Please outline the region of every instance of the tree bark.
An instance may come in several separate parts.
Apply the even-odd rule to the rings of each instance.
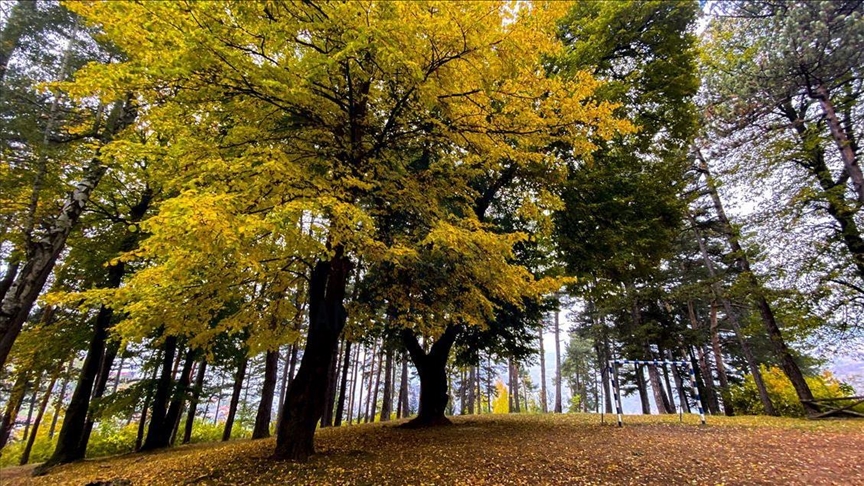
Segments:
[[[193,388],[185,425],[184,430],[184,434],[182,440],[182,444],[186,444],[190,442],[195,418],[206,375],[207,363],[206,358],[202,358],[197,371],[194,388]]]
[[[377,401],[379,393],[383,363],[383,340],[380,348],[379,346],[378,360],[378,364],[375,376],[375,383],[371,399],[371,412],[369,418],[369,422],[374,422],[377,412]]]
[[[182,410],[188,395],[188,391],[192,378],[193,366],[197,355],[196,351],[190,348],[187,351],[183,367],[176,385],[173,391],[164,423],[166,430],[161,437],[161,447],[167,447],[173,444],[176,437],[176,433],[182,413]]]
[[[127,102],[116,102],[108,118],[96,155],[85,167],[82,179],[70,193],[65,203],[42,239],[33,243],[28,249],[26,261],[0,304],[0,369],[4,368],[10,351],[39,294],[52,271],[59,255],[65,246],[66,240],[82,214],[91,194],[105,174],[107,167],[102,161],[101,146],[109,142],[113,136],[132,121],[131,103]]]
[[[14,383],[3,414],[2,421],[0,421],[0,452],[4,448],[7,443],[15,424],[15,420],[18,414],[25,397],[28,379],[28,375],[23,369],[16,374],[16,379]]]
[[[338,350],[334,357],[331,361],[327,379],[328,383],[325,400],[324,412],[320,423],[322,428],[332,426],[334,423],[335,403],[337,398],[338,380],[338,366],[341,355],[344,351],[345,341],[344,338],[340,346],[341,350]]]
[[[344,304],[348,277],[352,266],[342,247],[338,246],[334,250],[333,256],[329,262],[319,261],[313,271],[309,287],[309,329],[306,346],[297,376],[291,384],[282,413],[283,417],[277,436],[275,458],[304,462],[314,453],[314,434],[316,425],[323,414],[330,366],[335,354],[339,337],[345,324],[347,316]]]
[[[544,347],[544,326],[542,321],[539,330],[539,347],[540,375],[541,379],[540,390],[540,404],[542,413],[548,413],[546,382],[545,350]]]
[[[644,376],[643,366],[638,364],[635,367],[637,387],[641,403],[642,413],[646,415],[650,415],[651,411],[647,392],[647,388]]]
[[[68,363],[66,370],[63,374],[63,380],[60,387],[59,393],[55,402],[54,408],[54,412],[52,415],[52,421],[49,429],[48,438],[53,439],[56,428],[56,425],[59,419],[59,414],[64,402],[69,379],[71,375],[74,361],[74,357]]]
[[[29,461],[30,455],[37,436],[40,425],[49,402],[60,371],[60,367],[54,373],[40,403],[36,418],[33,424],[32,429],[28,438],[23,452],[19,462],[20,465],[26,465]]]
[[[770,305],[767,301],[764,290],[751,268],[749,260],[746,253],[740,245],[738,232],[732,225],[726,215],[720,198],[706,163],[703,158],[701,168],[705,175],[708,188],[720,222],[726,235],[728,243],[737,263],[750,287],[751,295],[759,311],[763,326],[767,333],[775,354],[780,361],[782,369],[791,382],[804,409],[808,414],[818,413],[819,409],[812,403],[813,396],[800,368],[794,358],[783,337]]]
[[[393,384],[392,382],[393,374],[393,349],[388,346],[386,350],[385,367],[385,379],[383,392],[380,421],[390,421],[392,409],[392,397],[391,393]]]
[[[252,439],[260,439],[270,437],[270,424],[277,377],[279,356],[278,350],[267,351],[265,359],[265,372],[260,401],[256,416]]]
[[[402,426],[412,428],[441,425],[448,425],[452,422],[444,416],[449,399],[447,386],[446,363],[453,345],[460,331],[460,326],[449,325],[441,336],[431,347],[429,353],[425,352],[411,329],[403,329],[401,334],[403,343],[420,377],[420,402],[418,416]]]
[[[99,373],[95,382],[93,392],[90,401],[91,403],[103,396],[107,386],[107,382],[115,359],[119,348],[119,343],[113,342],[107,344],[105,353],[103,355]],[[88,412],[85,427],[81,437],[81,443],[79,447],[86,453],[87,446],[95,423],[95,418]]]
[[[177,349],[177,336],[167,336],[163,345],[162,363],[160,377],[153,397],[150,423],[147,434],[141,449],[143,451],[152,450],[165,447],[169,439],[170,429],[166,422],[168,403],[172,389],[173,363]]]
[[[474,414],[476,409],[475,405],[476,403],[476,389],[477,381],[476,370],[476,366],[473,365],[469,367],[468,380],[468,387],[466,400],[467,400],[466,406],[469,414]]]
[[[346,397],[348,390],[348,384],[349,372],[351,365],[352,342],[350,340],[346,340],[343,361],[339,391],[336,410],[334,420],[334,426],[342,426],[343,416],[345,412],[346,401]]]
[[[819,84],[815,89],[814,97],[818,100],[833,140],[841,156],[846,174],[848,174],[852,182],[853,189],[857,196],[857,200],[859,204],[864,204],[864,176],[856,158],[856,154],[852,143],[842,126],[838,117],[834,106],[827,89],[823,84]]]
[[[403,349],[401,359],[402,365],[400,377],[399,406],[399,418],[405,418],[410,415],[409,407],[408,388],[409,384],[408,365],[407,351]]]
[[[366,393],[365,406],[363,416],[363,422],[367,424],[370,420],[369,416],[370,414],[371,402],[373,393],[373,386],[376,369],[376,356],[378,349],[377,341],[373,343],[370,359],[370,370]]]
[[[228,413],[223,431],[222,441],[226,441],[230,440],[236,414],[239,403],[248,364],[248,358],[244,356],[239,365],[235,377]]]
[[[555,394],[554,413],[562,413],[562,402],[561,379],[561,363],[560,340],[560,328],[559,317],[560,311],[556,309],[554,319],[555,350],[556,356],[555,387]]]
[[[357,386],[358,369],[362,347],[363,346],[358,346],[355,351],[355,355],[353,359],[352,372],[351,389],[348,400],[348,414],[347,421],[350,426],[353,422],[354,414],[355,397]]]
[[[713,415],[719,413],[719,403],[710,366],[705,356],[705,349],[704,338],[700,338],[699,342],[696,346],[698,357],[698,367],[704,380],[704,392],[699,395],[704,395],[709,409]],[[687,300],[688,311],[688,315],[692,329],[697,333],[704,335],[700,324],[696,316],[695,309],[692,301]],[[730,408],[726,412],[730,417],[735,412]],[[716,312],[713,316],[714,322],[716,322]],[[713,334],[715,329],[708,331]],[[726,377],[724,369],[724,383]]]

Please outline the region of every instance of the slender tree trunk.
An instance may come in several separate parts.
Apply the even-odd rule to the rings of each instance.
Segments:
[[[826,87],[821,83],[815,88],[814,98],[818,100],[833,140],[841,156],[846,174],[848,174],[852,182],[853,189],[857,196],[857,200],[859,204],[864,204],[864,175],[857,161],[853,143],[847,136],[847,132],[843,128],[838,117],[833,103]]]
[[[559,317],[560,311],[556,309],[554,319],[555,350],[556,356],[555,387],[555,394],[554,413],[562,413],[562,403],[561,380],[561,363],[560,340],[560,328]]]
[[[402,365],[400,377],[399,408],[400,413],[399,418],[405,418],[410,415],[409,406],[408,389],[409,385],[408,364],[407,350],[403,350],[401,358]]]
[[[767,301],[763,287],[752,270],[746,253],[740,245],[738,232],[732,225],[727,217],[707,165],[703,160],[703,168],[711,197],[719,220],[726,234],[729,245],[744,276],[750,287],[752,299],[756,302],[764,328],[767,333],[775,354],[780,361],[781,367],[791,382],[806,413],[816,413],[820,410],[812,402],[813,396],[801,370],[794,358],[783,337],[770,305]],[[860,181],[861,172],[856,163],[857,173]],[[766,413],[774,416],[772,406],[770,412],[766,407]],[[864,194],[859,192],[859,199]]]
[[[650,415],[651,411],[646,387],[647,388],[644,376],[643,366],[637,364],[635,367],[637,387],[641,403],[642,413],[646,415]]]
[[[441,336],[431,347],[429,353],[424,352],[416,337],[410,329],[403,329],[402,334],[402,340],[417,371],[421,381],[419,415],[404,425],[410,428],[451,424],[450,420],[445,417],[445,413],[449,398],[447,387],[446,363],[451,349],[460,331],[460,327],[449,325]]]
[[[41,375],[34,381],[33,389],[28,402],[28,409],[27,418],[25,422],[25,428],[23,432],[22,439],[27,440],[29,436],[30,427],[32,422],[34,409],[35,409],[41,383]]]
[[[777,413],[767,392],[759,366],[738,321],[737,316],[732,308],[731,303],[722,294],[718,284],[712,283],[710,287],[713,297],[721,301],[728,321],[732,327],[741,347],[760,397],[765,413],[774,417]],[[716,272],[708,254],[704,239],[693,217],[688,215],[696,236],[702,257],[709,275],[712,280],[716,279]],[[716,331],[716,315],[712,314],[712,328]],[[715,358],[720,355],[716,352],[720,349],[715,349]],[[723,384],[724,378],[720,379]],[[712,305],[712,312],[715,312]],[[722,205],[718,210],[722,210]]]
[[[294,344],[290,345],[288,350],[286,350],[284,363],[282,369],[282,374],[279,398],[277,408],[277,419],[276,428],[279,429],[279,423],[281,419],[281,415],[278,411],[282,409],[287,390],[289,377],[288,375],[291,350],[294,346]]]
[[[27,259],[0,303],[0,369],[4,368],[10,351],[39,294],[52,271],[59,255],[64,248],[68,236],[77,223],[91,194],[100,181],[107,169],[102,160],[100,148],[84,169],[82,178],[70,193],[59,214],[53,221],[45,237],[33,243],[28,250]],[[100,141],[100,146],[108,143],[115,134],[131,121],[131,103],[117,102],[113,107],[106,123],[106,127]]]
[[[351,364],[352,343],[350,340],[346,340],[341,373],[341,378],[334,422],[334,426],[342,426],[343,416],[345,412],[346,396],[348,389],[348,384],[349,372]]]
[[[178,380],[176,388],[171,395],[170,405],[169,405],[164,423],[166,429],[161,436],[161,447],[166,447],[173,445],[185,402],[188,395],[188,390],[191,384],[193,368],[197,354],[196,350],[190,349],[187,350],[183,367]]]
[[[60,371],[60,367],[54,373],[40,403],[35,421],[33,424],[32,430],[28,438],[23,452],[19,462],[20,465],[26,465],[29,461],[30,455],[37,436],[40,425],[49,402]]]
[[[53,440],[54,435],[59,417],[60,410],[63,406],[66,394],[66,390],[68,385],[69,379],[72,373],[74,360],[74,356],[68,363],[65,373],[63,375],[63,380],[60,387],[59,393],[55,402],[51,425],[49,429],[48,438]]]
[[[391,417],[392,405],[392,397],[391,393],[393,384],[393,350],[388,346],[386,350],[385,367],[385,378],[382,401],[380,421],[389,421]]]
[[[603,342],[602,346],[599,338],[595,344],[596,351],[598,358],[598,366],[600,370],[600,376],[603,393],[604,403],[604,409],[605,413],[610,414],[612,413],[612,403],[609,382],[609,372],[608,357],[609,355],[607,345],[607,343]]]
[[[248,358],[244,357],[241,361],[235,376],[231,399],[225,425],[223,432],[222,441],[226,441],[230,440],[236,414],[240,399],[241,391],[242,393],[248,362]]]
[[[340,346],[341,350],[339,350],[331,361],[327,379],[328,385],[325,400],[325,406],[323,415],[320,423],[322,428],[332,426],[334,422],[335,403],[337,398],[338,380],[338,364],[341,357],[341,353],[344,352],[345,341],[343,338]]]
[[[365,424],[370,422],[370,416],[371,402],[373,399],[373,390],[376,373],[376,357],[378,350],[377,340],[373,345],[370,360],[370,366],[369,379],[367,385],[365,405],[363,420]]]
[[[0,452],[4,448],[7,443],[15,424],[15,421],[26,394],[28,375],[23,369],[16,374],[16,379],[11,390],[0,425]]]
[[[544,347],[544,326],[541,321],[541,325],[539,331],[539,347],[540,369],[541,384],[540,385],[540,404],[542,413],[548,413],[546,382],[545,350]]]
[[[348,400],[348,414],[347,421],[349,425],[351,425],[354,417],[355,395],[358,387],[357,386],[358,370],[362,348],[362,345],[355,348],[352,369],[353,367],[350,393]]]
[[[168,402],[172,389],[173,363],[177,349],[177,336],[167,336],[164,341],[160,378],[156,385],[153,401],[150,423],[147,434],[141,449],[142,451],[158,449],[166,446],[170,429],[166,421],[168,409]]]
[[[99,373],[95,382],[93,392],[90,401],[91,403],[96,400],[102,397],[107,386],[107,382],[115,359],[118,351],[119,342],[108,343],[104,355],[103,355]],[[86,453],[87,446],[95,423],[95,418],[88,412],[84,430],[81,437],[81,443],[79,447]]]
[[[332,259],[328,262],[318,262],[310,279],[309,300],[309,332],[300,368],[288,392],[278,435],[275,454],[276,458],[305,462],[314,451],[314,434],[316,425],[323,415],[330,367],[335,355],[339,337],[344,327],[347,316],[344,304],[348,277],[353,265],[340,246],[335,248]]]
[[[371,412],[369,418],[369,422],[374,422],[377,412],[377,400],[379,395],[379,391],[383,364],[383,341],[382,345],[379,349],[378,356],[378,364],[375,376],[375,383],[371,399]]]
[[[139,451],[142,449],[144,438],[145,427],[147,419],[147,415],[153,395],[153,386],[149,386],[147,390],[142,408],[141,415],[139,421],[135,446],[135,451]],[[159,371],[159,366],[155,366],[151,377],[151,381],[155,381]],[[156,356],[156,363],[162,360],[161,354]],[[165,352],[160,350],[160,353]]]
[[[673,397],[674,392],[670,381],[669,372],[667,367],[664,363],[662,366],[664,381],[666,388],[666,395],[668,399],[668,412],[673,414],[677,412]],[[661,351],[660,355],[662,360],[663,353]]]
[[[270,437],[270,423],[272,412],[272,408],[277,378],[279,355],[278,350],[267,351],[265,359],[265,373],[259,405],[256,416],[252,439],[260,439]]]
[[[186,444],[190,442],[195,418],[206,375],[207,364],[206,357],[201,359],[197,372],[194,388],[193,389],[186,421],[184,429],[184,434],[182,440],[182,444]]]
[[[704,338],[700,338],[700,344],[697,345],[698,361],[698,367],[704,379],[704,393],[700,393],[700,396],[704,395],[708,405],[708,409],[713,414],[719,414],[719,402],[717,396],[717,391],[715,388],[710,366],[705,356],[705,348],[703,342]],[[703,334],[702,327],[697,319],[694,306],[692,301],[688,300],[687,304],[688,308],[688,314],[692,329],[699,334]],[[730,406],[726,414],[731,416],[734,413]],[[716,322],[716,311],[713,316],[713,322]],[[676,374],[676,380],[681,378]],[[709,334],[714,332],[713,328]],[[724,369],[724,379],[726,378]]]
[[[466,401],[467,399],[467,404],[466,404],[469,414],[474,414],[475,412],[477,378],[476,373],[476,367],[473,365],[469,367],[468,380],[468,387]]]

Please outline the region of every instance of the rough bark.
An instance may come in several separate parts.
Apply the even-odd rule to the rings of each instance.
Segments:
[[[4,367],[10,351],[39,294],[52,271],[59,255],[62,251],[69,235],[77,223],[92,193],[106,172],[107,166],[103,163],[100,148],[84,169],[82,178],[71,192],[56,217],[39,240],[33,242],[27,250],[27,258],[0,304],[0,370]],[[101,146],[108,143],[116,133],[129,124],[134,118],[134,111],[129,101],[115,103],[99,141]]]
[[[200,361],[198,368],[194,386],[192,392],[184,430],[184,434],[182,440],[182,444],[186,444],[190,442],[193,429],[194,419],[196,415],[198,405],[202,391],[206,374],[207,364],[206,357]]]
[[[238,406],[239,406],[241,392],[242,392],[248,364],[248,358],[244,356],[239,365],[235,376],[228,413],[223,431],[222,441],[226,441],[230,440]]]
[[[277,377],[279,356],[278,350],[267,351],[265,359],[265,371],[261,394],[261,398],[256,416],[252,439],[260,439],[270,437],[270,424]]]
[[[313,270],[309,288],[309,329],[306,346],[298,372],[289,389],[282,415],[275,453],[275,458],[304,462],[314,453],[314,434],[316,425],[323,415],[330,367],[335,355],[339,337],[345,324],[347,315],[344,305],[348,277],[352,266],[342,247],[337,246],[330,261],[319,261]]]
[[[425,352],[411,329],[404,329],[401,334],[403,343],[420,377],[420,395],[418,416],[402,426],[412,428],[451,424],[450,420],[445,417],[445,413],[449,398],[447,386],[446,364],[451,349],[460,331],[460,326],[449,325],[441,336],[431,347],[429,353]]]

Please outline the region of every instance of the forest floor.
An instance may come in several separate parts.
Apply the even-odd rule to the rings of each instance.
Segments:
[[[864,484],[864,420],[816,421],[762,417],[708,417],[708,426],[699,426],[696,416],[686,416],[683,424],[677,423],[677,416],[626,416],[623,429],[607,424],[601,426],[599,415],[581,414],[549,415],[491,415],[454,417],[454,426],[420,430],[398,429],[395,422],[320,430],[316,437],[317,453],[306,465],[270,460],[274,439],[184,446],[158,452],[89,460],[57,468],[44,477],[30,478],[31,467],[0,469],[0,484],[82,486],[107,480],[119,485],[170,485],[323,484],[343,485],[460,484],[464,485],[521,484],[706,484],[715,485],[774,484],[841,485]]]

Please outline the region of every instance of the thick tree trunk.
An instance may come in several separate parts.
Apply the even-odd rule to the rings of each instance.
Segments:
[[[261,398],[257,412],[252,439],[260,439],[270,437],[270,424],[277,377],[279,356],[278,350],[267,351],[265,359],[265,371],[261,394]]]
[[[429,353],[425,353],[411,329],[404,329],[401,334],[403,343],[419,375],[421,384],[418,416],[402,426],[411,428],[451,424],[450,420],[444,416],[449,399],[447,384],[446,364],[451,349],[460,331],[460,326],[449,325],[441,336],[431,347]]]
[[[382,401],[381,413],[381,417],[380,419],[382,422],[390,420],[392,411],[392,397],[391,393],[393,384],[393,349],[388,346],[386,350],[385,367],[385,378]]]
[[[107,168],[103,163],[100,148],[84,169],[83,176],[70,193],[66,201],[43,238],[33,243],[27,252],[27,259],[0,304],[0,369],[4,368],[10,351],[39,294],[52,271],[58,257],[65,246],[66,240],[82,214],[91,194],[106,172]],[[108,118],[105,129],[100,141],[101,145],[108,143],[115,134],[131,122],[131,103],[118,102],[114,106]]]
[[[560,333],[560,328],[559,317],[560,311],[556,309],[554,317],[554,324],[555,346],[556,360],[555,383],[555,394],[554,413],[562,413],[561,371]]]
[[[230,440],[238,406],[239,406],[241,392],[242,392],[248,364],[248,358],[244,356],[239,365],[235,376],[228,413],[223,431],[222,441],[226,441]]]
[[[153,397],[150,423],[147,434],[141,449],[143,451],[165,447],[169,441],[170,428],[166,422],[168,403],[172,389],[173,363],[177,349],[177,336],[167,336],[164,342],[160,377]]]
[[[27,440],[24,451],[22,453],[19,463],[21,466],[28,464],[31,452],[37,436],[39,428],[50,399],[59,374],[60,369],[58,368],[54,373],[40,403],[35,421],[32,426],[32,430]]]
[[[750,287],[751,295],[759,311],[763,326],[767,333],[775,354],[780,361],[781,367],[791,382],[806,413],[816,413],[820,410],[812,403],[813,396],[801,370],[794,358],[783,337],[772,310],[765,296],[764,289],[752,270],[746,253],[740,245],[738,232],[732,225],[726,215],[720,198],[706,163],[703,159],[701,168],[705,175],[708,188],[719,220],[723,228],[732,252]],[[859,178],[862,171],[858,168]],[[859,197],[863,194],[859,192]]]
[[[323,415],[330,367],[337,350],[338,339],[345,324],[347,316],[344,304],[348,277],[352,267],[350,260],[344,253],[344,247],[335,247],[333,256],[329,262],[319,261],[313,270],[309,288],[309,330],[305,349],[297,375],[289,389],[285,405],[282,411],[283,418],[278,431],[275,458],[305,462],[314,451],[314,434],[316,425]]]
[[[190,442],[193,429],[194,420],[196,415],[198,405],[202,391],[206,374],[207,364],[206,358],[202,358],[198,368],[194,386],[193,388],[182,440],[182,444],[186,444]]]

